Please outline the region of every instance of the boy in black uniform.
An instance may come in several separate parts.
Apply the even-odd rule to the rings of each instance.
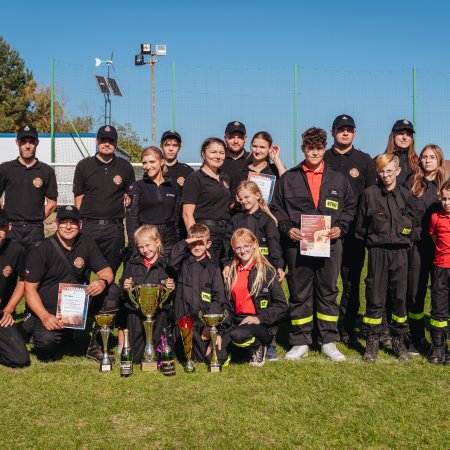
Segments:
[[[37,147],[39,143],[38,134],[35,128],[29,124],[18,130],[16,142],[19,149],[19,158],[0,164],[0,196],[5,192],[5,201],[4,208],[12,225],[9,236],[19,242],[23,247],[28,248],[37,242],[44,239],[44,226],[43,221],[56,209],[57,191],[57,184],[54,169],[38,160],[35,156]]]
[[[208,249],[211,245],[210,236],[208,227],[202,224],[194,224],[189,230],[187,239],[181,241],[173,248],[169,263],[177,272],[176,283],[177,287],[174,305],[176,325],[183,316],[190,316],[193,320],[193,360],[201,362],[205,361],[205,356],[210,337],[209,330],[201,321],[198,315],[201,310],[204,314],[213,313],[221,313],[225,307],[225,296],[223,280],[220,270],[211,260],[208,255]],[[184,355],[180,334],[177,326],[175,326],[176,344],[178,354]]]
[[[165,166],[167,169],[166,175],[176,182],[182,187],[187,176],[194,171],[191,167],[184,163],[180,163],[177,159],[178,153],[180,152],[182,140],[180,134],[173,130],[169,130],[164,132],[161,138],[161,148],[163,152],[165,160]]]
[[[227,124],[225,131],[224,138],[227,146],[226,153],[226,158],[222,166],[222,170],[232,179],[234,176],[242,171],[247,161],[247,159],[250,153],[245,151],[244,147],[247,139],[246,128],[244,124],[238,121],[234,121]]]
[[[29,353],[28,353],[25,342],[18,328],[14,322],[13,314],[17,305],[23,296],[24,288],[23,273],[24,275],[24,250],[21,245],[6,236],[11,227],[7,216],[4,210],[0,210],[0,364],[15,368],[27,367],[30,363]]]
[[[135,175],[131,164],[124,159],[114,155],[118,138],[116,129],[112,126],[108,125],[100,128],[97,134],[98,153],[94,156],[82,160],[76,165],[73,190],[75,198],[75,206],[79,208],[83,223],[83,233],[89,235],[94,239],[115,274],[121,263],[121,251],[125,244],[123,219],[125,214],[124,203],[124,198],[127,189],[135,180]]]
[[[350,185],[345,176],[333,169],[322,160],[326,147],[326,131],[316,128],[310,128],[303,133],[302,151],[305,155],[305,160],[297,166],[283,174],[276,184],[271,208],[278,221],[280,231],[285,237],[285,257],[289,270],[287,276],[290,293],[289,311],[292,327],[290,342],[294,347],[285,355],[288,360],[298,360],[308,355],[308,346],[312,344],[313,311],[316,312],[319,341],[322,345],[322,354],[333,361],[342,361],[346,358],[337,348],[335,344],[339,339],[337,327],[338,316],[337,293],[337,279],[341,265],[342,251],[341,237],[347,232],[355,214],[355,199]],[[328,237],[331,241],[330,258],[305,256],[300,254],[299,243],[303,237],[300,228],[302,214],[313,215],[331,215],[331,227]]]
[[[334,119],[331,132],[334,139],[333,146],[324,153],[324,161],[334,169],[345,175],[349,182],[357,202],[365,188],[376,184],[377,180],[374,160],[367,154],[353,147],[353,140],[356,134],[356,126],[352,117],[348,115],[339,115]],[[355,341],[354,332],[356,320],[360,305],[359,289],[360,285],[360,279],[365,257],[365,250],[364,243],[354,237],[354,222],[352,222],[348,231],[343,239],[343,250],[341,270],[340,270],[343,288],[340,304],[340,316],[343,321],[341,340],[348,345]]]
[[[406,299],[408,264],[408,249],[411,245],[412,221],[413,212],[412,199],[410,192],[398,185],[396,179],[401,170],[398,157],[392,154],[383,154],[376,159],[376,168],[380,179],[379,183],[366,189],[361,197],[356,222],[355,237],[364,240],[368,250],[368,271],[366,281],[366,312],[363,318],[363,332],[367,333],[366,351],[362,359],[368,362],[375,362],[378,354],[380,337],[382,330],[382,319],[389,290],[392,310],[391,331],[394,354],[402,361],[410,360],[404,342],[404,337],[408,330],[406,306]]]
[[[25,298],[28,306],[32,313],[25,323],[25,328],[30,330],[38,357],[44,360],[54,359],[57,346],[62,342],[64,329],[62,323],[56,316],[59,283],[88,284],[87,293],[91,298],[88,313],[92,315],[102,311],[116,310],[118,306],[118,286],[112,284],[114,277],[111,269],[92,238],[80,231],[82,225],[78,209],[71,206],[59,207],[56,220],[56,234],[38,243],[31,251],[26,261],[25,280]],[[87,356],[94,359],[101,359],[102,353],[96,330],[94,331],[88,351]],[[89,282],[87,275],[90,271],[94,271],[98,276],[98,280]]]

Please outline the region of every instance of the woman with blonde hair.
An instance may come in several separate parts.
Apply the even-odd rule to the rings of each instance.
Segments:
[[[408,316],[410,327],[410,340],[408,348],[409,353],[416,354],[425,352],[424,346],[425,340],[424,313],[424,304],[429,278],[433,276],[433,264],[434,246],[428,231],[431,215],[440,209],[441,205],[438,196],[441,187],[448,179],[443,151],[440,147],[434,144],[424,146],[419,156],[419,164],[415,173],[407,181],[404,186],[412,193],[415,220],[412,238],[413,243],[409,253],[408,282],[407,304]]]
[[[251,351],[251,358],[250,365],[261,367],[264,363],[267,345],[271,343],[278,323],[287,314],[287,302],[275,269],[260,251],[257,238],[251,231],[245,228],[239,228],[233,234],[231,240],[234,256],[230,266],[229,274],[225,282],[227,294],[227,308],[230,314],[224,325],[224,330],[219,335],[217,340],[218,356],[222,363],[226,361],[233,346]]]

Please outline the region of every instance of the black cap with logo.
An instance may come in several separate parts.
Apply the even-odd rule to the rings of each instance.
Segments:
[[[163,133],[161,138],[161,142],[165,141],[165,140],[170,138],[175,139],[181,144],[182,140],[180,134],[174,130],[168,130]]]
[[[244,124],[238,121],[234,121],[229,123],[228,123],[225,130],[225,135],[230,135],[236,132],[239,132],[246,136],[246,129]]]
[[[333,130],[345,127],[349,127],[356,128],[356,126],[354,120],[351,116],[343,114],[336,117],[333,122],[332,128]]]
[[[397,120],[393,126],[392,128],[392,132],[395,132],[403,130],[407,130],[413,132],[411,133],[415,133],[413,124],[409,121],[405,119],[401,120]]]
[[[71,219],[78,222],[82,219],[81,218],[79,211],[75,206],[68,205],[66,206],[60,206],[57,211],[56,219],[57,221],[61,221],[67,219]]]
[[[31,137],[37,140],[38,140],[38,132],[32,125],[28,124],[19,129],[17,133],[17,139],[19,140],[26,137]]]
[[[116,130],[114,126],[109,125],[105,125],[105,126],[100,127],[97,133],[97,139],[108,138],[113,139],[111,140],[117,141],[118,137],[118,135]]]

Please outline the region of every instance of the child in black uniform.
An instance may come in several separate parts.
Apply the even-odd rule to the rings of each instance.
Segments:
[[[175,286],[172,273],[166,262],[160,256],[163,250],[159,233],[155,225],[143,225],[134,232],[135,244],[138,252],[131,257],[124,270],[122,280],[123,291],[121,297],[123,302],[121,312],[124,316],[122,319],[129,331],[130,343],[132,350],[134,363],[138,363],[141,361],[145,345],[145,334],[143,325],[144,315],[134,305],[129,298],[127,290],[131,289],[133,285],[144,284],[161,284],[173,291]],[[159,345],[163,328],[168,327],[171,307],[170,299],[156,312],[153,336],[153,340],[156,345]]]
[[[204,314],[213,313],[221,313],[224,309],[224,303],[225,297],[223,280],[219,268],[214,264],[209,256],[208,251],[211,245],[210,235],[208,227],[202,224],[195,224],[188,230],[188,238],[177,243],[173,249],[168,263],[177,273],[176,281],[177,287],[174,305],[176,324],[184,316],[190,316],[193,320],[193,344],[192,359],[203,363],[210,338],[210,329],[204,326],[198,315],[201,310]],[[175,326],[174,332],[177,355],[183,359],[184,353],[179,328]]]

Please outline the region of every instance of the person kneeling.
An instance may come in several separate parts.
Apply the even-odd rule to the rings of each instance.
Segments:
[[[279,321],[286,316],[288,307],[276,270],[261,253],[257,238],[249,229],[239,228],[234,233],[231,240],[234,255],[226,282],[228,319],[223,323],[223,330],[219,334],[217,340],[218,358],[222,363],[226,361],[233,345],[252,351],[250,365],[261,367],[264,363],[267,345],[271,343]]]

